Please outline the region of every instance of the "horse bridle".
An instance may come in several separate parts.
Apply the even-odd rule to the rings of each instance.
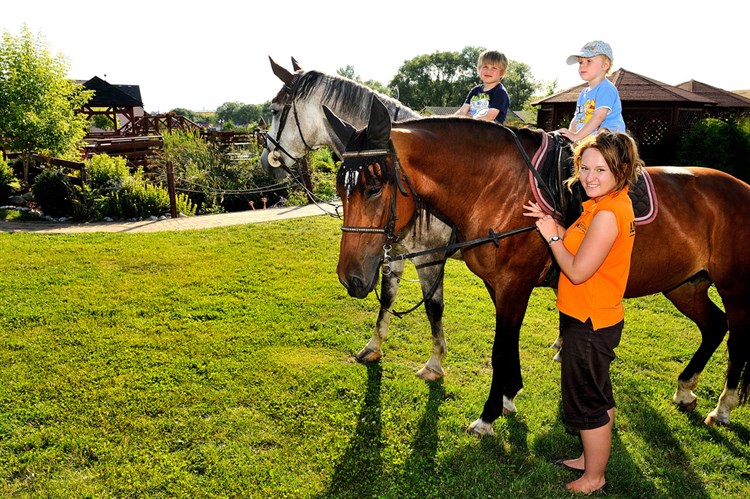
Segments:
[[[383,269],[384,275],[389,275],[391,271],[390,265],[391,259],[389,253],[392,248],[392,243],[397,242],[399,238],[395,231],[397,221],[396,202],[399,191],[403,196],[408,196],[410,191],[416,200],[417,196],[406,174],[401,167],[399,160],[394,152],[386,149],[368,150],[342,153],[342,161],[374,158],[363,165],[362,169],[376,163],[380,163],[384,169],[391,167],[395,170],[394,180],[391,184],[392,193],[389,205],[388,218],[383,227],[369,227],[341,225],[341,232],[357,233],[383,234],[386,239],[383,248],[384,252]],[[405,188],[404,183],[408,186],[409,190]]]
[[[300,74],[295,74],[290,85],[284,85],[287,96],[290,101],[285,104],[282,110],[279,120],[279,127],[275,138],[266,133],[265,140],[270,142],[275,146],[275,150],[280,151],[296,163],[304,156],[294,157],[280,144],[279,140],[284,129],[291,109],[293,114],[298,133],[307,151],[308,150],[314,150],[308,144],[304,137],[296,107],[296,95],[298,87],[298,83]]]

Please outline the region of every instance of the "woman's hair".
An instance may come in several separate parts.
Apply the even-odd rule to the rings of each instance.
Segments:
[[[493,64],[491,63],[497,64],[503,68],[503,70],[507,70],[508,64],[508,60],[504,53],[494,50],[484,50],[479,56],[477,62],[477,67],[480,68],[483,64],[488,63]]]
[[[626,186],[632,187],[645,164],[640,158],[636,142],[629,134],[620,132],[613,132],[607,129],[601,129],[597,134],[586,137],[573,149],[574,173],[565,183],[570,190],[573,184],[579,180],[581,160],[584,151],[590,148],[595,148],[600,152],[615,177],[616,182],[615,191],[620,190]]]

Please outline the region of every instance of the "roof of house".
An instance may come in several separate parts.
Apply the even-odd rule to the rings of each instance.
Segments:
[[[617,88],[622,102],[678,102],[704,105],[717,103],[713,99],[673,86],[658,81],[621,68],[613,73],[609,78]],[[533,105],[557,103],[576,103],[580,92],[588,84],[585,83],[559,92],[531,103]]]
[[[718,107],[741,108],[750,108],[750,98],[737,93],[728,91],[694,80],[691,80],[678,85],[676,87],[698,94],[715,101]]]
[[[90,107],[108,107],[112,106],[133,107],[142,107],[143,105],[140,93],[140,89],[138,85],[113,85],[98,77],[95,76],[89,80],[82,83],[85,88],[91,90],[95,90],[95,95],[86,105]]]

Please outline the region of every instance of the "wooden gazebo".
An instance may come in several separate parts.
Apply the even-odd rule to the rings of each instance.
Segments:
[[[623,108],[623,116],[628,130],[638,141],[640,152],[647,164],[652,165],[666,164],[673,161],[681,135],[694,124],[708,115],[708,110],[717,106],[717,101],[707,96],[663,83],[620,68],[609,77],[613,84],[618,88]],[[578,96],[586,84],[585,83],[531,103],[538,107],[537,124],[540,128],[550,131],[568,126],[574,113]]]
[[[144,114],[139,85],[113,85],[94,75],[90,80],[83,82],[83,86],[88,90],[94,90],[95,94],[89,102],[78,111],[90,117],[97,115],[103,115],[109,118],[115,126],[115,134],[121,133],[123,129],[130,128],[137,118]]]

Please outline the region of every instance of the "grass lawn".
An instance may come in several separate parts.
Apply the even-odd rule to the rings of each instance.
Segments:
[[[518,414],[495,421],[495,437],[478,438],[464,434],[469,423],[479,417],[489,389],[494,310],[483,284],[459,262],[449,261],[446,270],[446,378],[429,384],[413,376],[430,355],[429,325],[421,310],[393,321],[382,362],[361,366],[351,358],[368,340],[379,308],[373,295],[362,301],[348,297],[336,277],[340,221],[316,217],[210,230],[131,234],[0,234],[0,497],[368,497],[389,498],[570,497],[558,487],[575,477],[550,462],[579,453],[578,438],[565,433],[559,414],[559,369],[548,347],[556,337],[557,315],[551,290],[535,290],[521,333],[521,356],[525,387],[516,399]],[[702,422],[722,392],[726,347],[722,344],[702,375],[695,414],[680,413],[671,402],[677,378],[701,340],[697,328],[660,295],[626,301],[626,327],[612,374],[618,410],[607,488],[610,497],[705,498],[750,497],[750,408],[736,409],[729,427],[705,427]],[[402,311],[418,301],[418,285],[404,282],[397,305]],[[408,278],[417,278],[410,265]]]

